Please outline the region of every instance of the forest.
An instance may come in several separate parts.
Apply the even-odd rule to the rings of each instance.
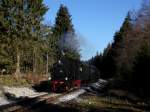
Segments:
[[[76,32],[72,23],[72,19],[67,7],[61,4],[56,16],[54,25],[46,24],[43,22],[44,16],[48,10],[48,8],[43,2],[43,0],[0,0],[0,75],[10,75],[20,77],[20,76],[29,74],[38,76],[41,75],[50,74],[50,69],[57,60],[62,56],[68,57],[74,59],[80,60],[80,47]],[[99,53],[91,59],[86,62],[93,65],[99,69],[102,78],[107,80],[111,80],[113,84],[109,88],[120,88],[126,90],[131,91],[142,97],[149,97],[150,95],[148,88],[150,83],[149,79],[150,71],[150,31],[150,1],[145,0],[141,7],[138,11],[129,11],[125,18],[123,23],[120,29],[114,33],[113,41],[109,43],[103,52]]]
[[[78,51],[78,47],[79,47],[75,32],[73,25],[71,21],[71,16],[68,11],[67,7],[61,5],[59,11],[58,9],[55,25],[53,26],[46,24],[43,21],[45,13],[48,11],[48,7],[43,3],[43,0],[1,0],[0,3],[0,70],[1,74],[8,74],[18,76],[22,74],[26,74],[41,75],[49,73],[49,68],[56,62],[60,55],[62,51],[66,53],[66,56],[72,58],[79,59],[80,56]]]
[[[131,91],[142,97],[149,97],[150,94],[148,89],[150,83],[149,78],[150,72],[149,67],[150,69],[150,1],[148,0],[144,0],[141,7],[138,11],[129,11],[126,17],[125,18],[123,23],[120,29],[114,34],[113,41],[109,43],[102,53],[97,53],[97,55],[91,59],[90,58],[89,63],[94,65],[100,70],[101,74],[101,78],[103,78],[109,80],[113,79],[112,83],[113,86],[109,88],[120,88],[126,90]]]

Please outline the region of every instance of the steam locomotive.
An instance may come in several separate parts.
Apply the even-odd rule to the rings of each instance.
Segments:
[[[51,79],[52,91],[57,92],[61,92],[69,90],[71,88],[80,88],[80,87],[88,84],[89,83],[94,82],[99,79],[100,75],[99,71],[93,66],[90,65],[85,63],[78,60],[75,60],[67,58],[63,58],[56,63],[55,63],[51,69]]]

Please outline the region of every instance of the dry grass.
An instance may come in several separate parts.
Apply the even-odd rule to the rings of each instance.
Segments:
[[[39,82],[47,79],[47,77],[45,76],[40,76],[36,75],[34,76],[30,74],[26,75],[20,77],[17,77],[13,75],[0,75],[0,86],[5,86],[3,85],[8,86],[30,86],[36,83],[40,83]]]
[[[29,85],[29,84],[26,79],[22,78],[17,78],[11,75],[2,75],[4,76],[0,76],[0,86],[4,86],[2,85],[9,86],[25,86]]]
[[[80,101],[74,104],[83,108],[91,109],[95,109],[97,110],[101,109],[105,110],[109,109],[110,110],[111,108],[111,111],[118,110],[126,110],[136,112],[143,112],[146,108],[147,107],[149,106],[144,103],[134,104],[130,102],[127,100],[123,100],[112,97],[104,97],[93,95],[84,95],[79,97]]]
[[[30,73],[23,76],[24,80],[25,79],[30,83],[34,84],[37,83],[35,84],[42,82],[40,81],[44,81],[48,79],[48,76],[46,75],[34,75]]]

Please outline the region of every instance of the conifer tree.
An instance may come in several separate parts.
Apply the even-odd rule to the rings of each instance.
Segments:
[[[149,83],[150,85],[149,79],[150,69],[149,71],[150,61],[150,43],[143,43],[143,44],[139,50],[136,56],[135,55],[135,59],[133,69],[133,73],[132,80],[131,80],[134,85],[135,88],[142,97],[146,97],[143,95],[150,96],[150,92],[146,89],[149,88]]]
[[[58,11],[53,30],[53,37],[55,40],[55,45],[54,45],[57,51],[57,54],[59,58],[61,54],[61,51],[65,52],[65,55],[68,57],[72,58],[79,59],[80,55],[79,56],[78,46],[79,48],[78,43],[78,41],[76,37],[74,29],[72,23],[71,15],[70,15],[68,10],[66,6],[62,5],[61,5]],[[73,50],[70,45],[71,43],[73,47],[74,46]]]
[[[122,65],[124,62],[126,58],[126,55],[128,43],[127,44],[129,37],[128,39],[128,34],[131,29],[132,31],[131,18],[129,12],[125,19],[119,31],[115,33],[113,42],[110,45],[109,43],[106,49],[105,48],[102,55],[101,62],[99,64],[99,70],[101,71],[103,79],[104,78],[110,78],[114,76],[116,76],[118,77],[119,74],[119,78],[121,76],[120,69],[122,69]],[[96,56],[95,58],[96,60],[98,56]]]
[[[5,37],[6,38],[2,40],[9,40],[6,45],[7,47],[3,50],[6,51],[6,48],[10,48],[9,51],[13,54],[8,53],[7,56],[10,57],[12,56],[13,58],[12,63],[13,61],[16,70],[15,74],[18,75],[20,74],[20,67],[22,59],[21,55],[23,55],[24,51],[24,50],[28,49],[28,51],[32,50],[33,47],[33,51],[35,47],[40,47],[41,44],[38,44],[42,38],[40,37],[41,23],[43,19],[43,15],[46,13],[47,9],[47,7],[43,4],[43,0],[2,0],[0,4],[1,11],[0,20],[0,25],[1,33],[0,31],[1,39]],[[11,47],[8,46],[10,45]],[[9,60],[11,59],[6,59]]]
[[[60,37],[66,33],[69,33],[70,32],[74,33],[74,29],[71,21],[71,15],[70,15],[68,10],[66,6],[62,5],[61,5],[57,13],[57,16],[55,21],[54,30],[54,34],[60,38],[62,38]]]
[[[127,53],[126,55],[127,50],[126,52],[127,49],[126,48],[128,44],[128,38],[129,40],[128,35],[129,31],[133,30],[132,29],[132,27],[130,13],[128,13],[119,31],[115,33],[114,38],[114,40],[112,44],[112,50],[111,48],[112,52],[111,50],[112,54],[112,57],[115,63],[117,68],[116,69],[117,72],[120,72],[120,69],[123,63],[126,63],[123,61],[125,61]]]

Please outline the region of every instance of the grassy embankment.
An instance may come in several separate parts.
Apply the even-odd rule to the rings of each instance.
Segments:
[[[74,108],[77,107],[84,112],[84,111],[93,112],[128,112],[126,111],[133,112],[143,112],[149,108],[149,106],[145,103],[141,101],[135,103],[134,101],[134,103],[126,99],[121,99],[116,97],[108,96],[101,96],[86,94],[88,95],[82,95],[76,100],[71,101],[66,105],[70,105],[74,107]]]
[[[29,75],[18,77],[16,77],[12,75],[0,75],[0,86],[32,86],[34,84],[39,83],[39,82],[47,79],[47,77],[46,76],[38,75],[32,76],[34,75]]]

